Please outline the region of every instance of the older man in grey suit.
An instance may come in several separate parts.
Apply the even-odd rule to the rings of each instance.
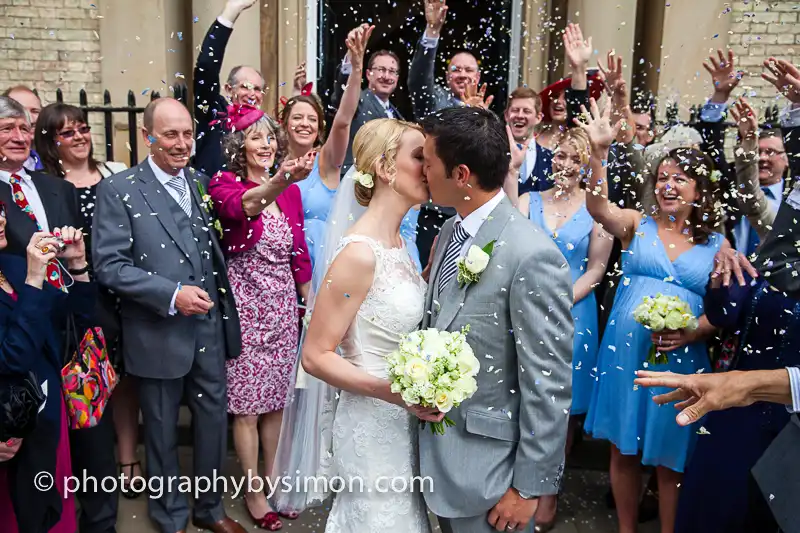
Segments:
[[[149,514],[163,533],[185,532],[190,514],[185,494],[178,490],[179,468],[177,450],[178,412],[184,393],[191,412],[194,431],[194,482],[205,477],[213,484],[196,499],[193,524],[216,533],[245,532],[242,527],[225,516],[215,478],[222,468],[227,444],[226,357],[238,357],[241,347],[240,329],[212,211],[204,197],[209,178],[186,167],[192,146],[193,124],[188,110],[175,99],[163,98],[150,103],[144,113],[143,136],[151,154],[141,165],[102,181],[98,187],[93,230],[93,255],[98,281],[121,297],[123,353],[127,372],[140,378],[140,395],[144,424],[148,474],[162,483],[163,493],[149,500]]]
[[[433,201],[456,208],[457,215],[445,224],[434,253],[423,326],[452,331],[469,326],[468,341],[481,361],[477,392],[449,415],[455,423],[442,437],[424,431],[420,435],[420,475],[432,477],[434,488],[424,496],[445,533],[481,533],[496,530],[532,532],[538,496],[558,493],[564,462],[564,450],[571,397],[571,371],[573,330],[571,277],[565,260],[549,236],[514,209],[502,190],[508,167],[508,139],[502,122],[490,112],[479,108],[454,108],[440,111],[422,121],[426,136],[424,151],[426,177]],[[490,249],[488,262],[476,281],[461,283],[457,258],[476,253],[475,247]]]

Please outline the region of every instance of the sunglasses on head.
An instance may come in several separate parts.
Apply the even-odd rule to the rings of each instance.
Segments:
[[[86,135],[90,133],[92,127],[85,125],[75,129],[66,130],[57,134],[64,139],[69,139],[73,137],[78,132],[82,134],[82,135]]]

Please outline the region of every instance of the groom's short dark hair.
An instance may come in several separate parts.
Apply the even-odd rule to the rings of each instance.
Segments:
[[[478,186],[484,191],[492,191],[503,187],[509,167],[509,143],[506,130],[501,120],[493,112],[476,107],[459,107],[441,110],[425,117],[421,122],[425,134],[434,138],[436,154],[443,161],[448,177],[458,165],[465,165],[477,176]]]

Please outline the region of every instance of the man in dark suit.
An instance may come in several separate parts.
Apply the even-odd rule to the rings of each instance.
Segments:
[[[543,116],[541,98],[536,91],[527,87],[518,87],[510,94],[507,107],[504,114],[505,120],[510,129],[516,143],[521,144],[528,143],[526,155],[519,168],[511,168],[510,171],[519,173],[519,195],[532,191],[543,191],[552,187],[554,183],[551,177],[553,152],[543,147],[536,142],[534,135],[535,128],[541,121]]]
[[[178,412],[184,393],[192,415],[194,434],[194,477],[212,480],[222,469],[227,441],[226,358],[236,358],[241,350],[241,331],[212,209],[204,199],[210,178],[187,167],[193,136],[193,122],[187,109],[177,100],[162,97],[150,103],[144,113],[142,135],[151,155],[140,165],[106,179],[98,185],[93,232],[93,260],[98,281],[121,298],[122,350],[127,372],[139,377],[141,405],[144,422],[148,474],[166,483],[171,476],[180,476],[177,449]],[[185,494],[166,487],[160,497],[149,499],[149,515],[164,533],[185,532],[190,512]],[[212,481],[212,487],[196,499],[192,522],[199,528],[219,533],[244,533],[244,528],[224,515],[220,487]]]
[[[26,248],[35,232],[67,226],[79,228],[82,223],[77,192],[74,186],[65,180],[42,173],[29,171],[24,166],[30,155],[32,132],[28,111],[13,98],[0,96],[0,200],[6,205],[7,219],[6,234],[8,245],[4,253],[26,256]],[[70,431],[70,437],[73,474],[77,476],[92,476],[98,480],[116,475],[116,460],[114,454],[114,431],[110,407],[95,428]],[[118,506],[118,494],[84,487],[76,494],[81,506],[80,531],[92,533],[114,533]],[[86,272],[73,271],[71,275],[78,275]],[[86,233],[90,228],[82,228]]]
[[[387,118],[404,119],[396,107],[391,103],[390,99],[397,86],[400,72],[399,59],[395,53],[387,50],[380,50],[373,53],[368,60],[366,72],[367,88],[362,90],[357,110],[350,129],[350,137],[347,154],[341,170],[343,174],[353,165],[352,146],[354,138],[359,129],[368,121],[379,118]],[[338,108],[351,70],[349,51],[342,63],[337,69],[337,79],[332,100],[333,105]],[[351,35],[357,31],[352,29]]]
[[[232,67],[224,87],[226,97],[222,95],[220,75],[226,47],[233,32],[233,26],[241,13],[255,4],[257,0],[228,0],[223,11],[210,27],[205,37],[195,66],[193,78],[194,111],[197,124],[195,153],[192,167],[209,176],[224,168],[225,161],[221,145],[222,138],[225,132],[222,123],[218,122],[226,112],[229,102],[252,105],[259,108],[262,104],[265,86],[264,76],[253,67],[243,65]]]

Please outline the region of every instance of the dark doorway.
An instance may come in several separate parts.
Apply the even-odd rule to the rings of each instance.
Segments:
[[[366,55],[381,49],[389,49],[401,58],[401,72],[398,87],[393,98],[394,104],[407,119],[413,119],[412,107],[406,84],[409,65],[416,46],[425,29],[424,3],[420,0],[379,0],[370,2],[349,0],[319,0],[318,65],[318,92],[328,106],[334,85],[337,65],[341,63],[346,51],[344,43],[348,32],[362,22],[376,25]],[[493,2],[482,0],[452,0],[448,3],[449,9],[437,52],[436,71],[437,82],[443,84],[448,59],[457,51],[467,49],[479,58],[481,70],[481,81],[488,84],[487,93],[495,96],[491,109],[500,115],[504,109],[507,97],[509,50],[511,23],[512,0],[497,0]]]

